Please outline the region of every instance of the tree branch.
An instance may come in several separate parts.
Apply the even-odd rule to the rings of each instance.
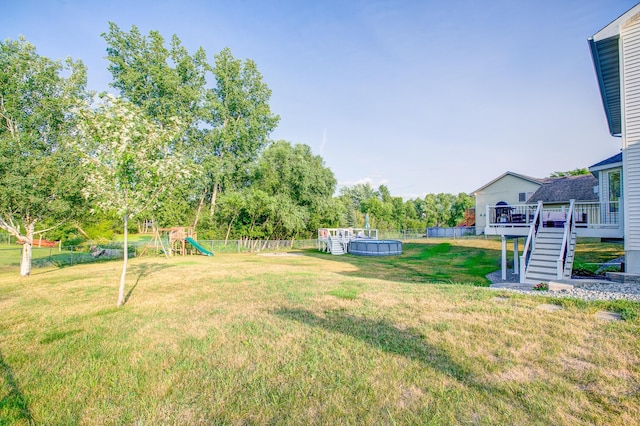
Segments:
[[[34,232],[34,236],[36,234],[42,234],[46,232],[56,228],[60,226],[67,221],[65,220],[53,226],[46,229]]]
[[[4,217],[0,217],[0,228],[8,232],[13,236],[22,241],[26,241],[26,237],[20,233],[20,229],[16,224],[12,217],[8,217],[8,222]]]

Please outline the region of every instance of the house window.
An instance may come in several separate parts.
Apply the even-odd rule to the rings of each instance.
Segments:
[[[615,212],[619,211],[619,201],[621,194],[621,171],[613,171],[608,173],[609,195],[609,206],[610,212]]]
[[[527,193],[523,192],[522,192],[520,193],[519,194],[519,202],[526,202],[527,197]]]

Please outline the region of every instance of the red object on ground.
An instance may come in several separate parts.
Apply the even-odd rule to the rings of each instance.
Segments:
[[[56,241],[51,241],[43,239],[34,239],[33,244],[31,244],[35,247],[45,247],[50,248],[54,247],[59,243]],[[19,244],[24,244],[24,242],[19,240],[16,242]]]

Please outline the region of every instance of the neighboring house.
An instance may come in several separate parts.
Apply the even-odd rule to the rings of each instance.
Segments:
[[[640,4],[638,4],[588,39],[609,129],[611,136],[621,137],[622,147],[622,158],[621,193],[622,207],[620,211],[624,221],[625,260],[627,273],[640,274],[640,104],[638,100],[640,96]]]
[[[597,193],[598,179],[592,174],[584,174],[586,175],[568,176],[545,179],[543,183],[540,187],[527,201],[528,204],[533,204],[542,201],[546,207],[560,207],[568,205],[570,200],[574,200],[580,202],[594,202],[600,200]]]
[[[476,234],[482,234],[487,224],[486,210],[486,206],[494,206],[501,203],[509,205],[523,204],[539,189],[544,180],[523,175],[508,171],[473,192],[471,195],[475,197],[476,205],[475,211],[476,219],[475,217]]]

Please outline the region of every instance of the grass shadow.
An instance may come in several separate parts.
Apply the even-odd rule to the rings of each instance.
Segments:
[[[402,329],[387,321],[380,319],[376,320],[350,315],[340,311],[328,311],[326,317],[321,317],[308,310],[300,309],[281,308],[272,312],[274,315],[311,326],[321,328],[333,333],[340,333],[357,339],[377,349],[418,361],[466,384],[473,384],[471,374],[461,365],[452,360],[450,356],[443,350],[428,343],[422,334],[412,329]]]
[[[24,421],[29,425],[34,425],[35,422],[29,409],[27,402],[16,381],[11,368],[5,361],[0,352],[0,373],[3,381],[8,389],[8,393],[0,398],[0,413],[4,417],[8,417],[9,422],[16,421],[16,423]],[[5,424],[4,421],[0,421],[0,424]]]
[[[453,379],[462,387],[458,392],[471,392],[475,395],[490,395],[488,403],[498,412],[503,412],[505,407],[521,410],[531,410],[538,400],[530,401],[531,395],[536,393],[525,385],[521,386],[512,382],[494,384],[482,379],[482,372],[473,371],[474,360],[469,362],[469,366],[454,360],[447,351],[428,342],[428,338],[416,330],[409,328],[401,328],[384,319],[372,319],[351,315],[343,311],[327,311],[324,318],[308,310],[302,309],[282,308],[271,312],[276,316],[325,330],[332,333],[339,333],[359,340],[376,349],[422,363],[426,367]],[[532,423],[553,424],[552,418],[542,415]]]
[[[141,279],[153,273],[162,271],[169,268],[173,267],[174,265],[161,264],[155,263],[145,263],[133,265],[129,267],[129,272],[138,275],[134,284],[129,290],[126,295],[124,299],[123,305],[127,303]]]

